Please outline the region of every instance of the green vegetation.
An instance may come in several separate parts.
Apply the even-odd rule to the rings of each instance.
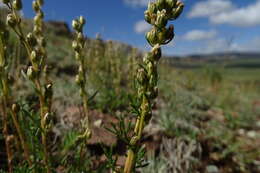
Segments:
[[[151,3],[145,13],[147,22],[155,26],[147,35],[148,42],[152,45],[152,50],[144,55],[136,49],[124,44],[113,41],[103,41],[100,35],[95,39],[84,38],[82,31],[85,20],[81,17],[73,22],[73,28],[77,32],[71,33],[64,23],[56,22],[49,22],[43,23],[42,0],[35,0],[32,7],[36,13],[34,20],[20,18],[19,11],[22,7],[20,0],[4,0],[10,9],[0,9],[0,129],[0,172],[29,173],[33,172],[37,173],[54,172],[64,173],[119,172],[175,172],[180,173],[216,171],[226,173],[234,172],[243,173],[259,172],[260,166],[259,136],[260,126],[260,109],[259,66],[260,58],[221,59],[216,61],[191,59],[184,58],[178,60],[161,58],[160,46],[169,42],[172,38],[172,27],[165,28],[168,19],[175,19],[183,6],[179,1],[169,0],[160,0],[155,3]],[[5,25],[7,16],[8,22],[9,26]],[[159,34],[165,31],[169,34]]]

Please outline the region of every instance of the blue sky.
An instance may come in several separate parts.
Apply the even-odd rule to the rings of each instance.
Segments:
[[[183,0],[186,6],[183,14],[178,20],[171,22],[175,25],[176,37],[174,42],[164,47],[164,53],[171,55],[183,55],[197,53],[207,53],[227,51],[260,51],[260,0]],[[70,24],[72,19],[82,14],[88,21],[84,32],[90,37],[94,37],[99,32],[105,40],[111,39],[127,43],[139,48],[144,49],[148,48],[147,42],[144,38],[144,33],[150,28],[143,20],[143,14],[149,1],[150,0],[62,0],[45,0],[44,10],[46,15],[46,20],[60,20],[68,22]],[[31,4],[32,0],[23,0],[24,4],[23,14],[27,17],[33,17],[34,14],[31,8]]]

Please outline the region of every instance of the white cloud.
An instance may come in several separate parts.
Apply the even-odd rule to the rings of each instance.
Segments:
[[[220,13],[228,11],[234,8],[233,4],[229,1],[227,0],[208,0],[206,1],[198,2],[191,10],[189,14],[188,15],[189,18],[202,17],[207,17]]]
[[[146,7],[148,3],[153,1],[155,0],[123,0],[126,4],[136,7]]]
[[[229,11],[224,12],[210,17],[210,21],[215,24],[228,24],[236,26],[247,27],[253,26],[260,25],[260,0],[259,0],[254,4],[252,4],[246,7],[242,8],[240,8]]]
[[[150,31],[151,26],[152,25],[150,25],[146,22],[142,20],[137,22],[136,23],[134,27],[134,30],[135,32],[140,34],[148,31],[149,29]]]
[[[259,52],[260,44],[260,36],[256,37],[253,39],[243,43],[237,44],[239,43],[236,43],[232,44],[231,49],[231,50],[245,52]]]
[[[208,40],[209,39],[215,38],[217,34],[217,31],[213,30],[208,31],[200,30],[193,30],[188,32],[183,36],[184,41],[185,40],[190,41]]]
[[[196,53],[205,54],[209,53],[226,52],[230,51],[239,52],[259,52],[260,42],[260,37],[257,37],[255,38],[245,42],[234,42],[230,43],[229,39],[221,38],[209,40],[205,42],[201,45],[199,45],[195,51]]]
[[[258,0],[253,3],[249,5],[244,7],[238,8],[229,0],[205,0],[207,1],[198,2],[192,9],[188,15],[189,18],[203,17],[207,17],[211,23],[216,24],[229,24],[234,26],[247,27],[260,25],[260,0]]]

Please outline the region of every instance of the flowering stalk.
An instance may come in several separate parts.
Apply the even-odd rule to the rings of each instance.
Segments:
[[[2,114],[3,129],[3,133],[5,141],[7,157],[9,173],[13,172],[13,167],[12,162],[13,158],[13,154],[10,143],[10,135],[8,131],[8,107],[10,99],[10,86],[9,88],[10,81],[8,75],[8,70],[7,72],[8,66],[6,52],[6,48],[8,36],[8,32],[5,27],[4,24],[0,23],[0,71],[0,97],[1,106],[2,110],[1,114]]]
[[[158,93],[157,83],[158,79],[157,66],[159,61],[161,57],[161,45],[165,45],[169,43],[174,37],[174,29],[173,24],[166,28],[168,21],[177,19],[182,12],[184,4],[178,0],[158,0],[155,2],[149,2],[148,8],[145,12],[145,21],[152,25],[152,29],[146,34],[146,38],[148,42],[152,47],[151,51],[145,55],[143,61],[143,65],[139,68],[137,73],[138,93],[138,102],[140,103],[138,112],[138,117],[135,124],[134,135],[130,141],[126,160],[124,169],[124,173],[130,173],[135,171],[136,157],[140,147],[138,143],[139,143],[141,138],[144,127],[148,124],[152,116],[152,107],[154,103],[154,99],[157,97]]]
[[[82,98],[83,102],[83,104],[84,122],[82,123],[84,127],[84,133],[77,138],[81,139],[86,140],[90,138],[91,137],[91,133],[89,120],[88,113],[88,94],[86,90],[86,84],[87,86],[86,77],[86,69],[85,64],[86,60],[83,54],[83,53],[85,46],[86,41],[83,32],[83,28],[86,22],[84,18],[82,16],[78,18],[80,19],[76,19],[72,21],[72,26],[73,28],[76,32],[76,37],[72,44],[75,54],[75,58],[79,65],[78,73],[76,77],[76,82],[80,88],[80,94]]]
[[[22,147],[24,152],[24,156],[28,163],[31,168],[32,166],[32,161],[30,157],[30,152],[28,144],[27,144],[25,136],[20,125],[17,117],[18,112],[19,114],[20,108],[18,104],[13,104],[12,107],[11,113],[12,119],[14,123],[14,125],[18,134],[18,136],[21,142]]]
[[[34,83],[34,87],[39,98],[40,106],[41,129],[42,129],[41,135],[44,154],[44,162],[47,172],[49,173],[51,172],[49,155],[48,151],[47,140],[47,133],[50,128],[50,124],[49,122],[51,113],[52,97],[53,93],[52,88],[52,84],[50,81],[46,84],[42,84],[40,79],[41,79],[42,72],[45,68],[45,62],[47,55],[45,48],[46,46],[46,42],[43,36],[43,22],[44,14],[41,9],[44,2],[43,0],[35,0],[33,3],[33,8],[37,15],[34,18],[34,29],[32,33],[29,33],[25,38],[21,25],[21,18],[18,13],[22,8],[22,0],[12,0],[14,1],[7,0],[3,0],[3,3],[10,9],[11,13],[7,17],[7,23],[13,30],[17,35],[22,43],[26,48],[31,65],[27,71],[27,75],[30,80]]]

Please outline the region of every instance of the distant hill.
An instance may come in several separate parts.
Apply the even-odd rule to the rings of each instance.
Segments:
[[[252,52],[242,53],[244,52],[231,52],[227,53],[223,53],[205,54],[199,54],[187,56],[166,56],[164,62],[165,62],[175,67],[180,68],[199,68],[206,65],[224,65],[225,67],[232,68],[260,68],[260,53]]]
[[[230,52],[226,53],[222,52],[224,53],[220,53],[204,54],[196,54],[185,56],[166,56],[166,58],[171,58],[176,59],[183,58],[187,59],[202,60],[200,59],[204,60],[213,59],[217,60],[230,59],[234,59],[247,58],[251,59],[260,58],[260,52]]]

